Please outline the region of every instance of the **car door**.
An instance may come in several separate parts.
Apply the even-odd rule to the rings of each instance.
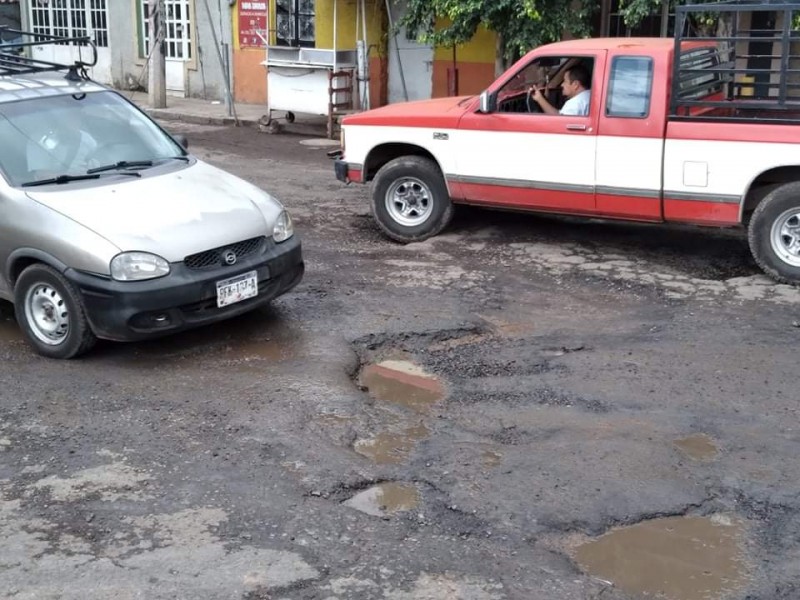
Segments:
[[[448,180],[457,183],[463,202],[515,208],[582,214],[593,214],[595,210],[595,154],[605,51],[535,56],[501,79],[490,90],[497,98],[496,110],[487,114],[474,110],[463,117],[459,125],[455,173],[448,173]],[[566,70],[577,64],[582,64],[591,70],[592,93],[589,114],[583,116],[551,115],[535,112],[536,106],[526,93],[531,86],[547,87],[549,100],[557,109],[563,104],[564,98],[559,98],[559,89]]]

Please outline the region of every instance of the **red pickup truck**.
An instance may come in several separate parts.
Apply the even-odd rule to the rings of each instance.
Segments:
[[[783,25],[772,38],[760,32],[758,39],[736,30],[726,38],[622,38],[571,40],[543,46],[528,53],[480,95],[396,104],[348,116],[342,123],[342,153],[334,168],[339,181],[372,183],[372,214],[387,237],[400,242],[420,241],[440,232],[450,221],[456,203],[521,210],[651,222],[687,223],[717,227],[747,226],[752,253],[763,270],[778,281],[800,285],[800,83],[795,83],[788,68],[792,36]],[[563,106],[560,87],[567,70],[581,64],[590,72],[591,98],[587,115],[544,114],[531,96],[532,87],[541,88],[552,106]],[[752,62],[754,38],[772,59],[765,64]]]

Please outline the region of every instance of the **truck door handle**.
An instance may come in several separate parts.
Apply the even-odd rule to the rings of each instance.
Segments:
[[[569,131],[585,131],[587,130],[587,126],[582,124],[568,124],[565,128]]]

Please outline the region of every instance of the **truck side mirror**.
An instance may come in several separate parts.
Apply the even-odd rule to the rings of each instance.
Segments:
[[[492,113],[496,111],[496,95],[487,91],[483,91],[480,96],[480,112],[486,114]]]

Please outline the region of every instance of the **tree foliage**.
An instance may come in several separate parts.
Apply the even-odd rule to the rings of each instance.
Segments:
[[[401,22],[419,41],[437,46],[449,47],[468,42],[482,25],[498,35],[497,59],[505,66],[534,47],[561,39],[568,33],[576,37],[584,37],[590,34],[590,17],[598,2],[590,0],[482,0],[408,0],[407,11]]]
[[[620,7],[620,13],[623,17],[625,24],[630,27],[636,27],[649,15],[659,13],[663,6],[665,0],[621,0]],[[711,33],[719,27],[719,21],[720,13],[710,12],[699,12],[691,14],[688,25],[697,32],[707,35]],[[701,4],[711,2],[716,2],[720,0],[692,0],[688,2],[684,0],[666,0],[669,4],[670,12],[674,12],[676,6],[689,3],[694,4]]]

